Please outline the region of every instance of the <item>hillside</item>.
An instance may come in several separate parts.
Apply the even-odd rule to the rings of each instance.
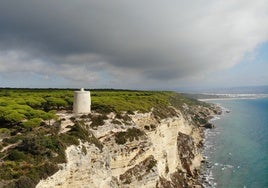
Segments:
[[[171,92],[141,91],[107,90],[91,90],[92,102],[92,113],[78,117],[73,117],[72,110],[73,90],[21,89],[0,89],[0,178],[0,187],[50,187],[84,187],[89,184],[93,187],[165,187],[202,186],[198,180],[199,170],[202,159],[200,152],[202,145],[203,128],[208,126],[208,119],[214,114],[221,113],[218,108],[183,96],[177,93]]]

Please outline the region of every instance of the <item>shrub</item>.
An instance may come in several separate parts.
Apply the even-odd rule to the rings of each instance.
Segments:
[[[28,177],[24,176],[21,176],[15,183],[16,186],[14,187],[18,188],[16,187],[23,188],[34,188],[35,186],[35,184],[33,180]]]
[[[117,125],[121,125],[123,124],[119,121],[115,119],[114,119],[110,122]]]
[[[97,128],[96,127],[104,125],[105,122],[103,121],[109,118],[105,115],[96,115],[98,116],[93,116],[91,117],[92,123],[89,125],[93,128]]]
[[[9,153],[8,158],[9,160],[16,161],[20,161],[27,160],[27,156],[22,152],[15,149],[16,150],[13,150]]]
[[[59,137],[61,141],[67,145],[79,145],[79,143],[78,139],[74,136],[70,135],[67,133],[63,134],[59,134],[61,135]]]
[[[79,145],[79,143],[78,139],[79,139],[84,142],[85,141],[86,141],[93,144],[101,150],[102,150],[103,146],[102,144],[94,135],[90,130],[88,130],[83,122],[76,122],[76,124],[75,125],[71,127],[71,130],[64,134],[62,134],[60,135],[61,139],[63,139],[65,143],[73,144],[78,145]]]
[[[15,169],[17,165],[16,162],[12,161],[6,161],[2,163],[1,162],[0,169],[0,175],[1,179],[6,180],[13,179],[13,175],[14,173],[12,169]]]
[[[37,155],[48,156],[49,154],[49,150],[55,151],[56,152],[62,150],[63,145],[58,138],[58,136],[53,136],[35,135],[29,135],[26,137],[22,138],[22,142],[17,147],[19,151],[21,151],[32,154],[33,155]]]
[[[4,120],[14,123],[18,123],[22,121],[25,117],[24,115],[17,112],[17,111],[14,110],[8,114],[5,116],[4,115]]]
[[[10,130],[6,128],[0,128],[0,138],[6,137],[10,136]]]
[[[54,164],[50,162],[45,162],[44,164],[38,167],[37,168],[38,173],[40,178],[44,179],[58,171],[59,169],[58,165]]]
[[[10,133],[9,129],[5,128],[0,128],[0,134],[5,134]]]
[[[128,141],[132,142],[135,138],[135,140],[139,140],[139,137],[145,135],[145,133],[139,129],[135,128],[130,128],[125,132],[119,132],[115,133],[115,139],[116,143],[121,145],[124,144]]]
[[[22,124],[24,128],[29,128],[27,129],[32,128],[39,126],[40,126],[40,125],[42,121],[42,119],[40,118],[35,118],[31,119],[27,121],[22,123]]]
[[[91,107],[92,109],[93,110],[99,113],[103,113],[107,114],[111,112],[115,112],[114,106],[113,108],[111,105],[106,105],[97,103],[93,103]]]
[[[127,110],[127,114],[131,115],[135,115],[135,113],[133,111],[129,110]]]

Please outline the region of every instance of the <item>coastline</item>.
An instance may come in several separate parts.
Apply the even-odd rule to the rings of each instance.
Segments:
[[[10,159],[6,157],[2,162],[1,171],[6,177],[0,181],[0,187],[10,187],[18,183],[22,183],[26,181],[32,185],[28,187],[48,187],[82,187],[86,186],[98,187],[104,182],[109,187],[203,187],[199,180],[201,163],[204,159],[201,154],[204,136],[204,129],[213,127],[208,120],[220,111],[217,107],[193,99],[187,98],[177,93],[167,92],[127,92],[117,91],[116,96],[113,100],[109,99],[113,108],[109,107],[107,101],[89,114],[74,117],[69,108],[59,107],[57,113],[58,121],[44,121],[45,125],[34,127],[30,130],[24,129],[17,135],[8,135],[8,138],[0,142],[4,145],[11,145],[9,140],[23,139],[25,142],[17,142],[17,146],[1,152],[2,156],[9,156],[15,149],[28,156],[11,162],[15,168],[9,168]],[[39,152],[41,157],[42,151],[38,148],[46,148],[48,155],[41,159],[52,165],[49,172],[41,170],[34,173],[34,179],[28,178],[33,175],[31,170],[33,167],[28,165],[30,171],[22,172],[23,164],[33,164],[33,158],[31,152]],[[124,106],[113,104],[113,101],[118,101],[118,95],[124,102]],[[55,90],[53,95],[59,97],[67,93]],[[18,174],[17,178],[10,177],[11,170],[17,170]],[[48,140],[56,144],[49,147],[41,144]],[[107,93],[101,93],[97,94],[102,99],[107,99]],[[32,91],[25,91],[23,97],[28,98]],[[14,100],[14,91],[10,93],[10,101]],[[17,163],[21,164],[20,168],[15,167]],[[59,151],[57,148],[58,144],[62,146]],[[35,143],[38,147],[29,147]],[[41,162],[36,160],[36,166]],[[124,98],[127,93],[128,98]],[[128,96],[132,96],[130,101]],[[29,141],[29,137],[34,139]]]
[[[154,124],[157,126],[152,130],[144,130],[147,136],[141,137],[139,141],[131,142],[124,146],[117,146],[112,141],[113,137],[109,130],[120,132],[118,125],[114,125],[109,118],[106,123],[94,132],[95,136],[104,144],[105,154],[96,150],[95,155],[99,162],[105,161],[109,161],[104,168],[103,166],[97,166],[94,163],[86,162],[79,166],[75,165],[78,161],[89,161],[86,157],[92,158],[88,154],[93,151],[94,147],[85,145],[88,155],[83,155],[82,149],[83,145],[72,148],[71,152],[67,150],[68,161],[64,166],[64,168],[49,178],[40,182],[37,187],[45,187],[48,185],[51,187],[58,185],[61,187],[72,185],[80,186],[83,185],[90,185],[96,188],[104,178],[107,185],[113,184],[117,187],[170,187],[174,186],[183,187],[204,187],[200,178],[201,174],[201,167],[205,159],[201,151],[203,150],[205,138],[204,137],[205,132],[208,128],[194,119],[196,115],[210,123],[210,121],[220,113],[218,106],[214,105],[207,107],[197,106],[188,106],[184,108],[191,111],[194,114],[183,113],[179,110],[176,110],[176,116],[172,117],[167,117],[161,120],[157,120],[152,113],[136,113],[130,116],[134,127],[141,129],[147,124]],[[141,166],[147,164],[146,160],[153,160],[157,161],[156,165],[149,171],[143,172]],[[89,177],[84,177],[81,171],[82,166],[86,167],[86,171],[95,176],[98,175],[100,178],[93,179]],[[74,177],[83,177],[78,182]]]
[[[252,99],[267,98],[268,96],[268,94],[210,94],[210,96],[215,96],[215,98],[202,98],[196,99],[203,102],[206,102],[218,100],[220,101],[221,100],[241,100],[239,99],[243,100]]]
[[[23,132],[10,138],[28,139],[29,135],[39,140],[54,140],[64,144],[60,151],[51,150],[53,154],[50,159],[56,170],[41,177],[40,187],[66,187],[70,186],[77,187],[89,186],[98,188],[102,181],[108,187],[194,187],[199,188],[216,186],[213,180],[215,176],[219,187],[229,182],[229,174],[237,176],[236,185],[240,177],[244,176],[243,170],[248,168],[243,166],[243,162],[235,163],[240,157],[237,153],[237,143],[241,145],[240,151],[254,144],[247,134],[254,134],[268,137],[264,134],[260,134],[257,129],[252,129],[253,125],[258,126],[264,124],[256,118],[253,122],[250,115],[256,112],[250,105],[259,105],[260,109],[259,114],[267,112],[268,100],[264,99],[256,100],[219,101],[212,99],[206,103],[183,97],[179,94],[165,93],[156,93],[158,98],[166,100],[166,105],[162,106],[157,103],[153,104],[154,108],[150,108],[148,112],[144,111],[93,111],[89,114],[76,117],[68,110],[62,110],[57,114],[61,123],[52,121],[53,126],[48,125],[37,127],[28,132]],[[26,177],[27,182],[34,184],[27,174],[21,179],[12,179],[8,181],[0,180],[0,186],[12,187],[11,185],[17,183],[23,183]],[[18,148],[9,148],[1,153],[8,157],[14,150],[22,148],[21,142],[17,142]],[[210,148],[214,149],[213,156],[203,151]],[[8,168],[1,168],[2,174],[9,174]],[[2,139],[3,146],[11,145],[6,139]],[[10,160],[6,157],[1,164],[10,164]],[[229,118],[221,116],[230,112],[226,107],[232,110]],[[239,128],[233,124],[234,120],[241,123]],[[130,103],[125,103],[125,108],[129,110]],[[147,103],[156,100],[151,100],[153,96],[149,96]],[[145,107],[137,104],[134,109]],[[264,127],[261,133],[266,133],[266,127]],[[205,168],[213,172],[205,173]],[[242,179],[248,182],[243,185],[251,185],[249,181]],[[248,123],[247,128],[240,126]],[[27,150],[24,154],[31,157]],[[258,149],[250,147],[251,151]],[[267,125],[268,121],[265,120],[264,125]],[[214,139],[207,139],[213,135]],[[261,149],[259,153],[267,150]],[[37,175],[36,182],[40,180]],[[137,99],[136,92],[133,96]],[[11,164],[17,164],[17,160]],[[214,129],[213,123],[217,125]],[[221,120],[215,123],[220,117]],[[51,132],[55,134],[45,134]],[[21,164],[26,164],[22,160]],[[225,179],[220,178],[225,175]],[[214,141],[210,143],[206,141]]]
[[[266,147],[268,142],[267,138],[268,118],[265,116],[268,108],[268,98],[250,99],[244,100],[236,99],[238,100],[219,101],[213,100],[214,103],[219,103],[223,106],[231,110],[231,114],[223,113],[223,115],[215,119],[216,128],[212,130],[206,130],[206,136],[203,153],[204,157],[206,157],[207,162],[202,169],[202,178],[207,182],[203,184],[205,188],[222,187],[265,187],[267,184],[267,158],[265,158],[267,151]]]
[[[207,121],[215,126],[213,129],[205,129],[204,132],[204,139],[203,141],[204,145],[201,152],[204,159],[201,166],[200,180],[204,188],[215,188],[215,187],[217,184],[214,180],[213,174],[211,170],[212,165],[210,159],[210,157],[211,153],[207,151],[212,150],[212,151],[215,149],[211,149],[214,147],[213,144],[208,141],[208,138],[211,137],[216,137],[219,133],[216,129],[216,127],[214,123],[213,122],[218,120],[227,113],[230,113],[230,110],[216,103],[211,103],[222,110],[220,114],[212,114],[212,118]],[[215,100],[219,100],[217,99],[208,99],[204,102]]]

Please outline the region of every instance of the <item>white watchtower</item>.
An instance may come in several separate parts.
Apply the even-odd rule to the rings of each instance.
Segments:
[[[81,88],[80,91],[76,91],[75,90],[74,95],[73,110],[74,114],[78,115],[81,114],[87,114],[91,112],[91,100],[90,91],[85,91],[84,88]]]

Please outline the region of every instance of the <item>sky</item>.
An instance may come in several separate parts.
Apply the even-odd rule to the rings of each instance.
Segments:
[[[161,1],[157,0],[136,1],[122,0],[56,0],[7,0],[0,0],[0,87],[76,88],[80,87],[89,88],[157,89],[179,90],[186,89],[268,85],[268,0],[174,0]]]

